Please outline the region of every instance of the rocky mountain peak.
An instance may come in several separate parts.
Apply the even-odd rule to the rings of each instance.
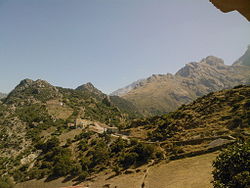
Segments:
[[[213,56],[209,56],[207,57],[201,61],[201,63],[205,63],[212,66],[219,66],[224,65],[224,61],[221,59],[217,57]]]
[[[60,96],[58,89],[46,81],[44,80],[39,79],[35,81],[31,79],[24,79],[12,90],[6,99],[6,102],[12,102],[20,99],[22,100],[26,98],[36,98],[36,100],[45,100],[56,97]]]
[[[142,82],[137,83],[132,89],[126,87],[120,91],[125,91],[121,96],[125,99],[133,103],[142,114],[155,114],[168,112],[174,110],[179,106],[187,103],[210,92],[233,87],[240,84],[246,84],[250,83],[250,45],[245,53],[233,66],[225,65],[223,60],[214,56],[209,56],[198,62],[189,62],[174,75],[169,74],[159,75],[153,75]]]
[[[24,88],[28,87],[33,84],[34,81],[31,79],[25,78],[27,79],[25,79],[21,81],[20,82],[16,87],[16,89],[19,88]]]
[[[193,77],[198,75],[196,74],[201,74],[202,72],[206,73],[209,70],[213,71],[215,69],[225,69],[226,67],[226,65],[224,65],[224,61],[221,59],[217,57],[213,56],[209,56],[203,59],[199,62],[191,62],[187,64],[176,73],[176,76],[189,77]]]
[[[191,62],[187,64],[176,73],[176,76],[189,77],[194,71],[198,66],[198,63],[196,62]]]
[[[91,82],[89,82],[87,83],[82,85],[76,88],[76,90],[83,91],[87,91],[93,93],[97,95],[104,95],[101,91],[96,88]]]
[[[151,82],[152,81],[158,80],[167,75],[163,74],[151,74],[153,75],[149,77],[148,76],[147,81]]]
[[[30,87],[35,88],[47,88],[45,87],[56,89],[56,88],[47,82],[47,81],[39,79],[35,81],[31,79],[25,79],[21,81],[15,88],[12,92],[15,91],[19,91],[19,92]]]
[[[96,89],[94,85],[90,82],[87,83],[82,85],[77,88],[79,89],[83,88],[86,89],[91,90]]]

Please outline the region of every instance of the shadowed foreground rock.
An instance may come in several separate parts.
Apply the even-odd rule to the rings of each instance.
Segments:
[[[242,14],[249,22],[250,20],[250,4],[249,0],[210,0],[214,5],[215,6],[223,12],[226,13],[233,11],[235,11],[235,10]]]

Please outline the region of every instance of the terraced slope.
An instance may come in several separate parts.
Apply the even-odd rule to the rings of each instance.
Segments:
[[[203,97],[199,98],[193,102],[187,105],[184,105],[175,112],[160,116],[156,116],[135,121],[131,124],[129,129],[135,134],[138,130],[145,133],[144,134],[138,135],[133,135],[145,140],[156,142],[165,150],[167,156],[174,159],[177,158],[202,154],[203,153],[210,152],[223,146],[232,143],[238,136],[249,137],[250,133],[250,86],[239,86],[232,89],[211,93]]]
[[[102,139],[99,133],[103,133],[107,128],[115,131],[124,126],[131,117],[125,110],[126,106],[126,102],[123,98],[119,103],[119,97],[116,97],[116,103],[124,108],[120,108],[114,104],[108,96],[102,93],[89,83],[80,87],[75,90],[56,87],[43,80],[35,80],[25,79],[5,98],[1,100],[0,107],[0,150],[1,154],[0,159],[0,175],[7,174],[13,177],[17,181],[23,181],[31,178],[49,176],[55,164],[50,161],[58,162],[57,157],[67,161],[74,160],[72,148],[68,146],[77,147],[79,140],[92,135],[91,140],[98,138]],[[55,174],[59,176],[64,176],[65,172],[57,169]],[[96,164],[100,162],[99,161],[91,165],[92,170]],[[73,162],[65,166],[73,166]],[[65,165],[63,160],[59,165]],[[75,139],[74,145],[71,141]],[[88,149],[93,149],[94,145]],[[62,154],[55,153],[60,151]],[[82,135],[88,129],[87,133]],[[37,167],[32,169],[33,165]],[[66,169],[67,174],[70,171]],[[50,158],[46,158],[45,154]],[[80,152],[76,149],[78,154]],[[88,143],[82,143],[83,145]],[[28,176],[27,172],[30,172]]]

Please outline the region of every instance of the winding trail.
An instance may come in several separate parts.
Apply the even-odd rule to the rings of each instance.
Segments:
[[[148,166],[142,179],[142,182],[140,188],[145,188],[146,184],[146,182],[145,181],[148,175],[150,169],[153,165],[154,164],[154,160],[152,160],[148,165]]]

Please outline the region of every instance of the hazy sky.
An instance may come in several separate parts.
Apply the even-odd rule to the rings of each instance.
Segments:
[[[207,0],[0,0],[0,91],[8,92],[24,78],[39,79],[45,79],[54,85],[72,88],[87,82],[91,82],[98,88],[107,93],[124,86],[138,79],[147,77],[153,74],[164,73],[173,73],[190,61],[198,61],[209,55],[213,55],[223,58],[226,64],[230,64],[244,53],[250,41],[250,22],[236,12],[224,14],[217,9]]]

